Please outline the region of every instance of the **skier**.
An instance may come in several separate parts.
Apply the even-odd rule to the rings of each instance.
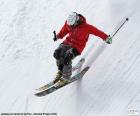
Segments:
[[[86,18],[82,15],[75,12],[72,12],[68,17],[65,22],[65,23],[59,33],[54,36],[54,41],[56,41],[59,39],[63,39],[64,36],[66,36],[65,40],[63,41],[55,51],[54,53],[54,57],[56,60],[57,65],[58,67],[58,71],[55,78],[54,82],[56,82],[60,85],[67,83],[71,77],[72,73],[72,61],[76,56],[80,55],[85,47],[88,40],[90,34],[92,34],[99,37],[105,41],[106,43],[111,44],[112,42],[112,38],[108,35],[103,32],[92,25],[91,25],[86,22]],[[62,77],[64,78],[61,78]]]

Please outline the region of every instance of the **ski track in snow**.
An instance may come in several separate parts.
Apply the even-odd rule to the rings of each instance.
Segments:
[[[138,0],[129,1],[125,0],[100,0],[96,1],[90,0],[85,1],[83,0],[72,1],[60,0],[40,0],[42,1],[34,0],[1,0],[0,3],[0,113],[5,113],[9,112],[18,113],[18,112],[25,113],[57,113],[58,116],[127,116],[128,111],[132,109],[137,111],[140,113],[140,41],[140,21],[140,9],[139,7],[140,1]],[[95,36],[90,36],[88,43],[81,57],[76,58],[74,62],[75,63],[82,57],[86,58],[86,63],[83,65],[91,67],[82,79],[63,88],[51,94],[41,98],[35,97],[34,94],[35,89],[41,85],[51,81],[55,75],[56,71],[55,60],[53,57],[53,52],[62,41],[53,42],[53,30],[59,31],[63,24],[68,14],[74,11],[76,11],[86,16],[88,22],[96,26],[109,34],[112,34],[125,18],[129,17],[130,19],[116,35],[113,39],[113,45],[107,45]]]

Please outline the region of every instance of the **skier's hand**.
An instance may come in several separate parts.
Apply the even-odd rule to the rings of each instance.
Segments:
[[[112,44],[112,37],[110,37],[110,34],[107,39],[104,41],[108,44]]]
[[[56,37],[54,37],[53,40],[56,41],[59,39]]]
[[[54,36],[53,40],[56,41],[58,40],[56,33],[56,31],[53,31]]]

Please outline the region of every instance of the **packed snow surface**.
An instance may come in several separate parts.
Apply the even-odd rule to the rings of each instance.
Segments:
[[[0,113],[57,113],[58,116],[126,116],[133,113],[136,113],[140,115],[140,1],[138,0],[83,0],[0,0]],[[34,96],[35,89],[42,85],[46,84],[54,78],[57,71],[57,69],[53,55],[54,51],[62,41],[53,42],[53,30],[59,31],[63,25],[69,13],[75,11],[82,14],[87,18],[87,22],[102,30],[108,34],[112,34],[128,16],[129,20],[114,37],[112,45],[108,45],[99,38],[95,36],[91,35],[84,51],[82,55],[74,60],[73,65],[82,57],[85,57],[86,61],[85,66],[90,66],[89,70],[82,79],[67,86],[51,94],[44,97],[38,97]]]

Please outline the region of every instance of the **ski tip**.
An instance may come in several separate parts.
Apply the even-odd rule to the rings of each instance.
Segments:
[[[37,97],[42,97],[42,95],[38,93],[33,94]]]
[[[44,88],[41,87],[36,89],[34,90],[36,91],[40,91]]]
[[[40,97],[38,94],[38,93],[33,94],[38,97]]]
[[[88,71],[90,67],[88,66],[82,70],[87,71]]]
[[[36,89],[35,90],[35,91],[39,91],[39,88],[38,88]]]
[[[82,62],[86,61],[85,60],[85,58],[83,58],[79,61]]]

